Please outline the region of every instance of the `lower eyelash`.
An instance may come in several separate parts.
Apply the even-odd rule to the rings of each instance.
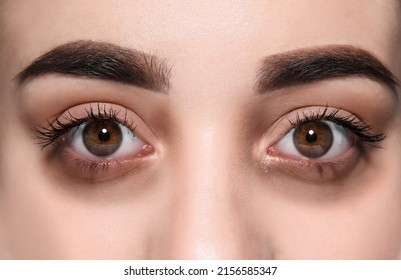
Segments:
[[[69,170],[74,178],[80,178],[84,180],[91,180],[100,182],[108,179],[106,178],[114,177],[118,174],[123,174],[137,170],[138,170],[144,166],[146,166],[146,162],[139,161],[130,162],[130,164],[126,164],[125,160],[114,159],[110,159],[94,160],[82,158],[78,158],[74,155],[71,155],[69,151],[63,150],[59,156],[62,158],[63,166]]]
[[[108,170],[111,166],[111,165],[121,167],[122,163],[117,160],[112,160],[96,161],[79,159],[75,159],[71,161],[71,164],[74,164],[75,168],[81,172],[85,174],[92,174],[95,172],[99,171],[104,172]]]
[[[77,129],[80,125],[90,120],[102,120],[100,121],[109,120],[113,121],[129,128],[133,133],[135,129],[133,122],[129,123],[127,117],[127,112],[126,110],[123,116],[123,120],[120,120],[120,111],[112,108],[106,109],[106,106],[98,103],[96,110],[91,106],[89,110],[85,110],[86,116],[82,118],[78,118],[73,116],[70,111],[67,111],[65,115],[57,117],[53,122],[48,121],[48,126],[34,126],[34,132],[36,136],[39,140],[39,144],[42,149],[52,144],[61,136],[73,129]]]
[[[348,168],[355,159],[351,158],[347,158],[340,161],[334,162],[317,162],[309,160],[306,160],[309,162],[303,164],[312,167],[314,167],[322,178],[326,174],[324,173],[331,172],[332,177],[338,178],[344,175],[344,173],[348,171],[349,168]]]
[[[362,142],[369,143],[373,144],[381,141],[385,139],[386,135],[382,133],[378,134],[370,134],[371,127],[363,122],[357,119],[354,115],[350,114],[346,116],[338,116],[340,109],[336,109],[332,112],[328,112],[328,107],[326,106],[323,111],[320,110],[317,112],[310,110],[308,112],[306,108],[302,113],[302,117],[298,112],[295,121],[288,120],[293,128],[306,123],[314,121],[325,120],[330,121],[336,124],[341,126],[349,131],[358,137]]]
[[[273,168],[277,167],[277,170],[281,170],[287,174],[291,174],[293,177],[304,179],[308,181],[312,178],[312,180],[316,180],[318,178],[323,181],[335,181],[345,177],[352,171],[354,166],[358,160],[365,156],[365,153],[353,151],[349,153],[349,155],[342,159],[334,161],[318,161],[307,159],[301,159],[297,160],[284,158],[275,157],[275,156],[266,158],[261,163],[262,168],[267,174]],[[355,147],[354,149],[361,150],[361,147]]]

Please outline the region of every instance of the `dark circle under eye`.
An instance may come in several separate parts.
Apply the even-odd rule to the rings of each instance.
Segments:
[[[96,156],[103,157],[112,155],[120,147],[122,140],[122,132],[119,126],[116,122],[112,121],[93,121],[86,124],[82,132],[83,142],[85,146],[89,152]]]
[[[293,135],[293,139],[295,147],[301,154],[309,158],[318,158],[322,156],[328,152],[331,147],[333,143],[333,134],[331,128],[325,122],[319,121],[309,122],[304,124],[300,124],[295,130]]]

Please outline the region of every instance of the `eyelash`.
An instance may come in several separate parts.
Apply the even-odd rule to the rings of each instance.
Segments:
[[[295,121],[288,120],[293,128],[306,123],[314,121],[319,121],[323,120],[330,121],[336,124],[341,126],[351,132],[358,137],[361,141],[365,143],[369,143],[373,146],[374,143],[378,143],[386,138],[386,135],[382,133],[376,134],[370,134],[371,127],[363,122],[357,119],[354,115],[350,114],[346,116],[339,116],[340,109],[336,109],[329,113],[327,105],[321,113],[320,109],[318,112],[310,111],[303,111],[301,117],[300,113],[297,113]]]
[[[84,123],[91,120],[108,121],[114,121],[117,123],[127,127],[129,129],[134,133],[136,126],[134,126],[133,122],[129,122],[127,118],[127,110],[123,115],[123,119],[117,116],[121,115],[119,110],[116,110],[112,108],[106,109],[106,106],[102,106],[98,103],[96,111],[93,107],[85,110],[87,116],[80,118],[74,117],[69,110],[65,115],[58,117],[52,122],[48,121],[48,127],[41,126],[37,126],[33,129],[39,141],[38,145],[39,144],[42,149],[54,143],[58,138],[66,133],[72,129],[78,129],[79,126]]]
[[[133,122],[128,121],[127,116],[127,111],[121,115],[121,111],[98,103],[97,106],[91,106],[85,110],[86,115],[83,117],[76,117],[69,111],[58,117],[52,122],[48,121],[48,126],[36,126],[34,130],[42,149],[52,144],[66,133],[73,129],[77,129],[82,124],[88,121],[95,120],[106,121],[113,121],[126,127],[134,133],[136,127]],[[363,145],[358,146],[363,153],[365,146],[378,147],[375,144],[385,139],[386,135],[382,133],[376,134],[371,134],[371,127],[352,114],[344,115],[340,109],[331,109],[327,106],[323,109],[315,110],[317,109],[305,108],[297,112],[293,120],[286,118],[293,128],[309,122],[326,120],[334,123],[353,133]],[[322,176],[326,169],[331,169],[335,172],[340,173],[347,169],[350,164],[345,160],[334,162],[327,161],[322,162],[311,160],[301,160],[299,165],[317,169],[318,173]],[[108,168],[110,164],[120,164],[119,161],[102,161],[84,160],[74,159],[76,166],[91,173],[98,170],[104,170]]]
[[[125,112],[123,120],[117,117],[121,111],[110,108],[108,111],[105,106],[98,104],[96,113],[92,107],[86,111],[86,116],[82,118],[75,118],[68,110],[66,116],[61,116],[55,119],[54,123],[48,122],[48,127],[40,126],[35,127],[34,130],[40,140],[38,144],[40,145],[42,149],[54,143],[58,138],[72,129],[77,128],[82,124],[90,120],[112,120],[128,128],[134,133],[136,126],[133,125],[133,122],[128,123],[127,116],[127,112]],[[330,121],[345,128],[357,136],[362,142],[369,143],[376,143],[385,139],[386,135],[381,133],[379,134],[370,134],[369,131],[371,130],[370,126],[357,119],[356,117],[350,114],[347,116],[338,116],[340,109],[336,109],[332,112],[328,113],[328,107],[325,107],[323,111],[313,112],[315,111],[303,111],[301,116],[297,113],[295,121],[288,120],[292,127],[293,128],[306,123],[314,121],[325,120]]]
[[[293,130],[298,126],[315,121],[330,121],[344,128],[357,137],[359,141],[359,145],[357,145],[360,155],[366,155],[366,148],[380,148],[377,144],[385,139],[386,135],[382,133],[376,134],[371,133],[371,127],[357,118],[357,117],[350,113],[345,116],[341,109],[331,109],[327,106],[318,110],[310,108],[303,108],[297,112],[293,118],[286,117]],[[316,170],[321,179],[325,179],[329,180],[337,178],[342,178],[351,170],[357,159],[353,157],[332,161],[321,161],[309,159],[292,160],[282,159],[284,162],[300,168],[312,168]],[[268,153],[274,156],[277,154],[270,147]],[[269,170],[268,166],[264,164],[264,169]],[[309,174],[309,172],[301,172],[301,174]]]

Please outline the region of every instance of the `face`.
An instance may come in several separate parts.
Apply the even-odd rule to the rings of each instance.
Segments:
[[[400,91],[395,79],[401,79],[401,9],[399,1],[186,1],[120,1],[118,5],[109,1],[3,1],[0,5],[0,188],[0,257],[30,259],[171,259],[391,259],[401,257],[401,118]]]

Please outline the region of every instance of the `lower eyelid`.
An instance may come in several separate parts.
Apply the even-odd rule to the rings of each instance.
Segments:
[[[355,146],[350,149],[347,153],[340,158],[328,161],[321,161],[305,159],[281,158],[272,148],[260,162],[262,170],[270,174],[273,169],[275,173],[281,174],[285,174],[291,177],[306,181],[333,181],[344,178],[352,171],[360,159],[361,155],[359,148]]]
[[[65,175],[74,178],[82,180],[101,181],[105,181],[119,177],[123,175],[142,168],[148,164],[149,160],[145,157],[146,153],[152,154],[153,149],[149,146],[144,148],[144,155],[129,158],[121,159],[109,158],[96,160],[85,158],[76,153],[70,148],[65,148],[59,151],[57,158],[52,160],[56,160]]]

